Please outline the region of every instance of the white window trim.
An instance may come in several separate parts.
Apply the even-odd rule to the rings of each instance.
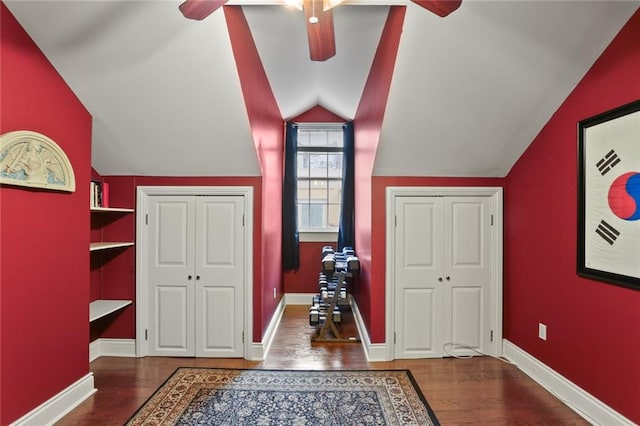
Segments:
[[[338,229],[321,227],[323,228],[298,228],[299,242],[325,242],[335,241],[337,244],[338,236]],[[329,122],[325,123],[313,122],[304,122],[302,123],[295,123],[298,127],[299,130],[312,131],[314,130],[325,131],[340,129],[344,132],[345,122]],[[310,177],[302,179],[314,180],[313,179],[323,180],[328,182],[331,180],[340,180],[342,183],[343,176],[336,178]],[[305,151],[305,149],[298,146],[298,151]],[[325,206],[329,205],[326,203],[319,203]],[[343,152],[342,147],[340,147],[340,152]],[[329,151],[333,150],[330,146]],[[342,203],[340,203],[340,207],[342,208]]]
[[[300,128],[306,130],[316,130],[314,129],[323,130],[334,130],[347,124],[344,122],[301,122],[299,123],[294,123]]]
[[[299,232],[299,242],[328,242],[337,243],[338,237],[338,231],[328,231],[324,230],[318,231],[309,231],[305,230]]]

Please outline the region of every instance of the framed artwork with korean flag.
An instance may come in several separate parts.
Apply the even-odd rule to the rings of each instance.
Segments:
[[[578,237],[577,273],[582,276],[640,290],[640,99],[631,103],[583,120],[578,123]]]

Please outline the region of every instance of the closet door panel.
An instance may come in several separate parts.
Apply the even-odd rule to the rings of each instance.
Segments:
[[[443,287],[442,278],[443,256],[442,242],[443,234],[442,224],[443,204],[442,198],[434,197],[398,197],[396,201],[395,264],[395,332],[395,358],[422,358],[442,356],[442,338],[441,327]]]
[[[148,220],[149,232],[147,268],[149,280],[148,290],[149,322],[148,334],[150,355],[173,356],[193,356],[195,352],[195,344],[193,306],[195,294],[194,259],[195,250],[192,242],[195,234],[194,217],[194,197],[156,196],[150,198],[149,215]]]
[[[244,258],[244,204],[242,196],[208,196],[196,198],[196,226],[197,230],[196,247],[197,258],[196,265],[196,296],[198,301],[196,305],[196,327],[197,343],[196,356],[211,357],[243,357],[243,312]]]
[[[483,323],[482,312],[483,297],[482,288],[467,287],[463,288],[456,287],[452,290],[451,329],[451,340],[457,343],[461,343],[468,346],[479,349],[481,346],[481,327]]]
[[[445,341],[457,343],[448,350],[452,354],[461,356],[474,354],[473,349],[483,351],[490,338],[489,321],[490,310],[491,266],[491,201],[489,197],[469,197],[445,197],[445,243],[444,272],[445,280],[444,305],[447,313],[445,317],[451,319],[443,321]]]
[[[189,311],[188,302],[189,298],[183,286],[157,286],[155,299],[156,303],[155,307],[157,329],[162,331],[157,336],[157,341],[156,350],[160,351],[164,350],[181,351],[186,354],[189,350],[188,327],[188,322]]]
[[[402,335],[397,338],[396,351],[402,354],[402,358],[421,358],[434,356],[438,356],[439,351],[437,346],[439,342],[437,337],[439,333],[437,327],[435,312],[437,311],[434,291],[430,289],[405,289],[400,296],[402,299],[399,303],[402,307],[400,314],[404,326]]]
[[[233,306],[235,299],[235,290],[232,288],[214,287],[203,287],[197,302],[200,304],[198,311],[202,315],[196,321],[204,326],[198,328],[199,331],[196,337],[197,343],[197,356],[205,357],[218,356],[222,356],[227,353],[230,358],[235,353],[236,347],[236,336],[238,325],[233,314],[233,309],[228,308]]]

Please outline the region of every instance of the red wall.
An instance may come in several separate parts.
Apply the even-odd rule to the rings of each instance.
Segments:
[[[640,98],[640,10],[627,24],[549,121],[507,176],[505,188],[505,300],[504,321],[506,338],[633,421],[640,422],[640,292],[613,285],[578,277],[576,273],[577,231],[576,226],[577,204],[576,182],[577,174],[577,121]],[[537,338],[538,322],[546,323],[549,337],[546,342]]]
[[[1,29],[0,44],[0,133],[18,130],[31,130],[47,135],[64,150],[74,169],[77,190],[73,193],[22,189],[18,187],[4,186],[0,188],[0,258],[1,324],[0,425],[14,421],[89,373],[88,352],[89,253],[88,249],[90,230],[88,201],[90,173],[91,117],[79,101],[3,4],[0,8]]]
[[[301,123],[337,123],[346,122],[347,120],[337,115],[320,105],[317,105],[295,117],[290,119],[290,121]]]
[[[373,256],[371,244],[372,238],[372,219],[371,212],[385,205],[373,204],[372,193],[372,172],[381,129],[403,24],[406,6],[391,6],[373,62],[354,119],[355,149],[355,247],[360,263],[361,270],[358,284],[354,289],[353,294],[368,330],[372,343],[384,342],[384,310],[378,311],[378,305],[384,307],[384,293],[378,294],[373,282]],[[376,262],[385,260],[384,256]]]
[[[262,185],[260,177],[170,177],[148,176],[103,176],[104,181],[110,184],[110,203],[112,207],[121,207],[136,208],[136,192],[138,186],[245,186],[254,188],[253,218],[254,222],[253,235],[253,285],[254,301],[262,292],[262,278],[259,272],[262,268],[263,261],[260,254],[261,240]],[[100,287],[101,297],[135,300],[135,254],[131,248],[110,260],[109,264],[102,267],[102,279],[105,284]],[[91,326],[91,337],[118,338],[135,339],[135,306],[130,306],[121,312]],[[107,231],[115,238],[127,239],[131,235],[135,236],[135,215],[127,215],[109,225]],[[253,329],[261,330],[262,318],[254,316]],[[254,338],[254,342],[261,342],[261,335],[258,331],[258,338]]]
[[[298,270],[292,271],[288,271],[284,273],[284,289],[285,293],[310,293],[314,294],[318,292],[318,278],[321,268],[321,253],[322,247],[329,245],[336,248],[336,241],[331,242],[301,242],[299,245],[299,252],[300,266]],[[309,298],[309,303],[311,306],[311,298]]]
[[[282,230],[282,193],[283,171],[284,121],[267,78],[246,20],[240,6],[225,6],[224,11],[248,116],[262,174],[261,222],[259,231],[260,239],[254,247],[255,257],[260,257],[261,269],[254,269],[254,276],[261,278],[261,285],[254,293],[254,319],[253,342],[260,341],[283,295],[281,234]],[[272,297],[274,288],[277,292],[277,298]]]

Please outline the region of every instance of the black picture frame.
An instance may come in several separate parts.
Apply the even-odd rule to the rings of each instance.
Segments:
[[[630,103],[582,120],[578,124],[578,161],[577,274],[583,277],[640,290],[640,99]]]

